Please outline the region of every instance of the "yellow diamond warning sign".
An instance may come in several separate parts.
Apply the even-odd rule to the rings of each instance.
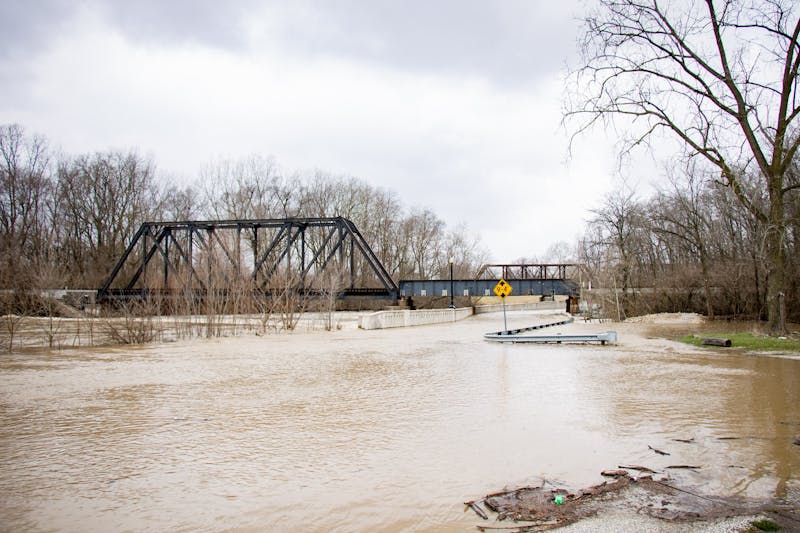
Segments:
[[[504,298],[509,295],[512,291],[512,286],[505,281],[504,279],[500,279],[500,280],[494,288],[493,291],[498,297]]]

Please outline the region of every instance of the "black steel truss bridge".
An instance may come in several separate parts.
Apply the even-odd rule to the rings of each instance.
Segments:
[[[567,269],[571,267],[577,267],[578,265],[570,263],[526,264],[518,264],[487,264],[482,266],[480,273],[478,277],[497,277],[497,271],[500,271],[499,276],[504,279],[509,280],[567,280]]]
[[[269,295],[277,290],[306,292],[335,291],[337,296],[371,296],[398,299],[399,289],[354,223],[344,217],[206,221],[148,222],[142,224],[97,295],[98,302],[142,299],[154,296],[203,298],[210,293],[223,294],[237,288],[255,295]]]

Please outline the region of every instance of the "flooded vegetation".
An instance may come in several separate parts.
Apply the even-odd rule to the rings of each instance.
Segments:
[[[338,531],[371,530],[465,531],[482,521],[462,504],[502,488],[551,483],[579,489],[602,481],[599,472],[622,465],[641,465],[668,475],[673,483],[697,492],[765,501],[797,498],[800,487],[800,448],[792,443],[800,429],[800,360],[703,349],[635,334],[647,326],[621,324],[618,346],[499,345],[482,341],[482,333],[498,329],[499,315],[481,315],[453,324],[366,332],[347,326],[339,330],[209,339],[130,347],[29,350],[0,357],[0,482],[8,491],[0,503],[0,519],[8,530],[81,530],[88,531],[208,529]],[[508,326],[521,327],[543,318],[526,313],[512,313]],[[695,469],[668,469],[675,465],[694,465]]]

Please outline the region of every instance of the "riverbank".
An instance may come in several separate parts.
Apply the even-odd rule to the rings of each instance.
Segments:
[[[708,495],[682,488],[666,472],[657,473],[640,466],[628,466],[624,468],[605,471],[601,474],[615,479],[573,491],[544,480],[539,486],[507,490],[487,495],[483,498],[465,503],[485,523],[476,525],[476,529],[483,531],[498,529],[491,521],[516,524],[502,528],[508,531],[531,532],[557,529],[561,531],[587,533],[629,531],[669,533],[691,531],[711,533],[752,533],[763,530],[772,531],[800,531],[800,507],[797,500],[785,500],[749,501],[730,496]]]

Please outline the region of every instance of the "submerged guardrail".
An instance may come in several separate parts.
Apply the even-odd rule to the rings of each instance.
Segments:
[[[491,336],[506,336],[517,335],[524,332],[532,331],[551,327],[570,324],[574,321],[574,317],[570,316],[567,319],[560,321],[526,327],[484,334],[484,337]]]
[[[568,319],[560,321],[521,328],[488,333],[484,334],[484,339],[489,341],[498,342],[523,343],[584,343],[597,342],[602,345],[609,344],[616,344],[617,340],[617,333],[614,331],[590,334],[564,334],[560,333],[545,335],[524,335],[524,333],[572,323],[574,319],[571,315]]]

